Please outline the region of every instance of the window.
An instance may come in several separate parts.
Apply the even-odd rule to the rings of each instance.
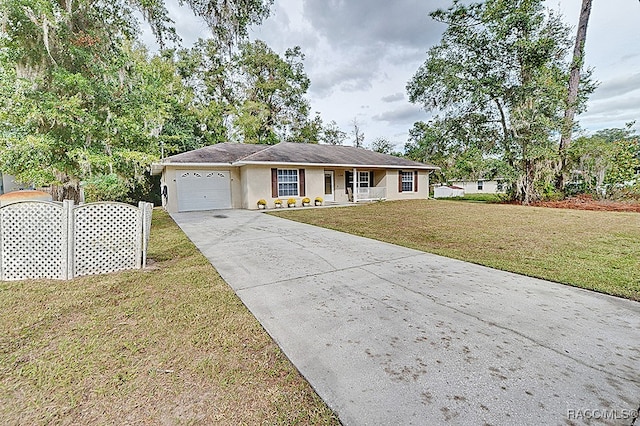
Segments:
[[[359,187],[370,187],[370,176],[369,172],[358,172],[359,176]]]
[[[497,191],[499,192],[503,192],[504,190],[504,185],[503,181],[499,181],[501,180],[497,181]]]
[[[305,184],[305,169],[281,169],[271,168],[271,190],[273,198],[282,197],[292,197],[299,196],[303,197],[306,195]]]
[[[298,170],[294,169],[278,169],[277,172],[278,197],[298,196]]]
[[[483,189],[483,181],[478,181],[477,184],[477,190],[482,191]]]
[[[407,172],[401,171],[401,188],[402,192],[413,192],[414,190],[414,173],[412,172]]]
[[[358,178],[359,188],[367,188],[372,186],[373,178],[373,171],[359,171],[358,174]],[[346,182],[346,186],[345,191],[346,193],[346,188],[353,188],[353,172],[349,171],[345,171]]]

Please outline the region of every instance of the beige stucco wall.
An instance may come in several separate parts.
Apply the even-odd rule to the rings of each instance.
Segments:
[[[242,208],[249,209],[257,209],[257,201],[260,199],[266,199],[268,208],[273,208],[276,197],[272,197],[271,176],[271,167],[250,165],[242,167],[241,174],[243,185],[243,195]],[[310,198],[312,203],[317,196],[323,197],[324,191],[324,168],[320,167],[304,167],[305,171],[305,189],[306,197]],[[296,196],[297,204],[299,206],[304,196]],[[289,197],[281,197],[282,200],[285,204]],[[295,169],[293,167],[282,167],[287,168]]]
[[[399,170],[388,170],[386,176],[387,198],[389,200],[420,199],[428,198],[429,192],[429,171],[418,170],[418,192],[399,192],[398,189]],[[404,171],[412,171],[408,169]]]

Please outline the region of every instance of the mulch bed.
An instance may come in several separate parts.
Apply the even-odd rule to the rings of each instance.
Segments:
[[[558,201],[542,201],[530,204],[534,206],[556,208],[574,209],[581,210],[612,211],[635,212],[640,213],[640,202],[625,202],[605,200],[596,200],[588,195],[580,195],[580,196]]]

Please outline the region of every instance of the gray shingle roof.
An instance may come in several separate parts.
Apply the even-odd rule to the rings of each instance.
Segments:
[[[224,143],[208,146],[203,148],[169,157],[164,160],[163,164],[188,163],[234,163],[238,165],[257,163],[290,164],[311,164],[356,167],[360,166],[423,169],[438,169],[437,167],[389,155],[354,147],[283,142],[275,145],[260,145],[233,143]]]
[[[237,143],[222,143],[213,145],[171,156],[164,159],[163,163],[233,163],[243,158],[270,147],[266,145],[245,144]]]

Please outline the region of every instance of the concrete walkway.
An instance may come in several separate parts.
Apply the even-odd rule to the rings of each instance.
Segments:
[[[482,425],[631,424],[640,406],[640,303],[542,281],[250,211],[225,211],[173,214],[174,219],[210,261],[319,394],[346,425],[431,425],[444,424]]]

